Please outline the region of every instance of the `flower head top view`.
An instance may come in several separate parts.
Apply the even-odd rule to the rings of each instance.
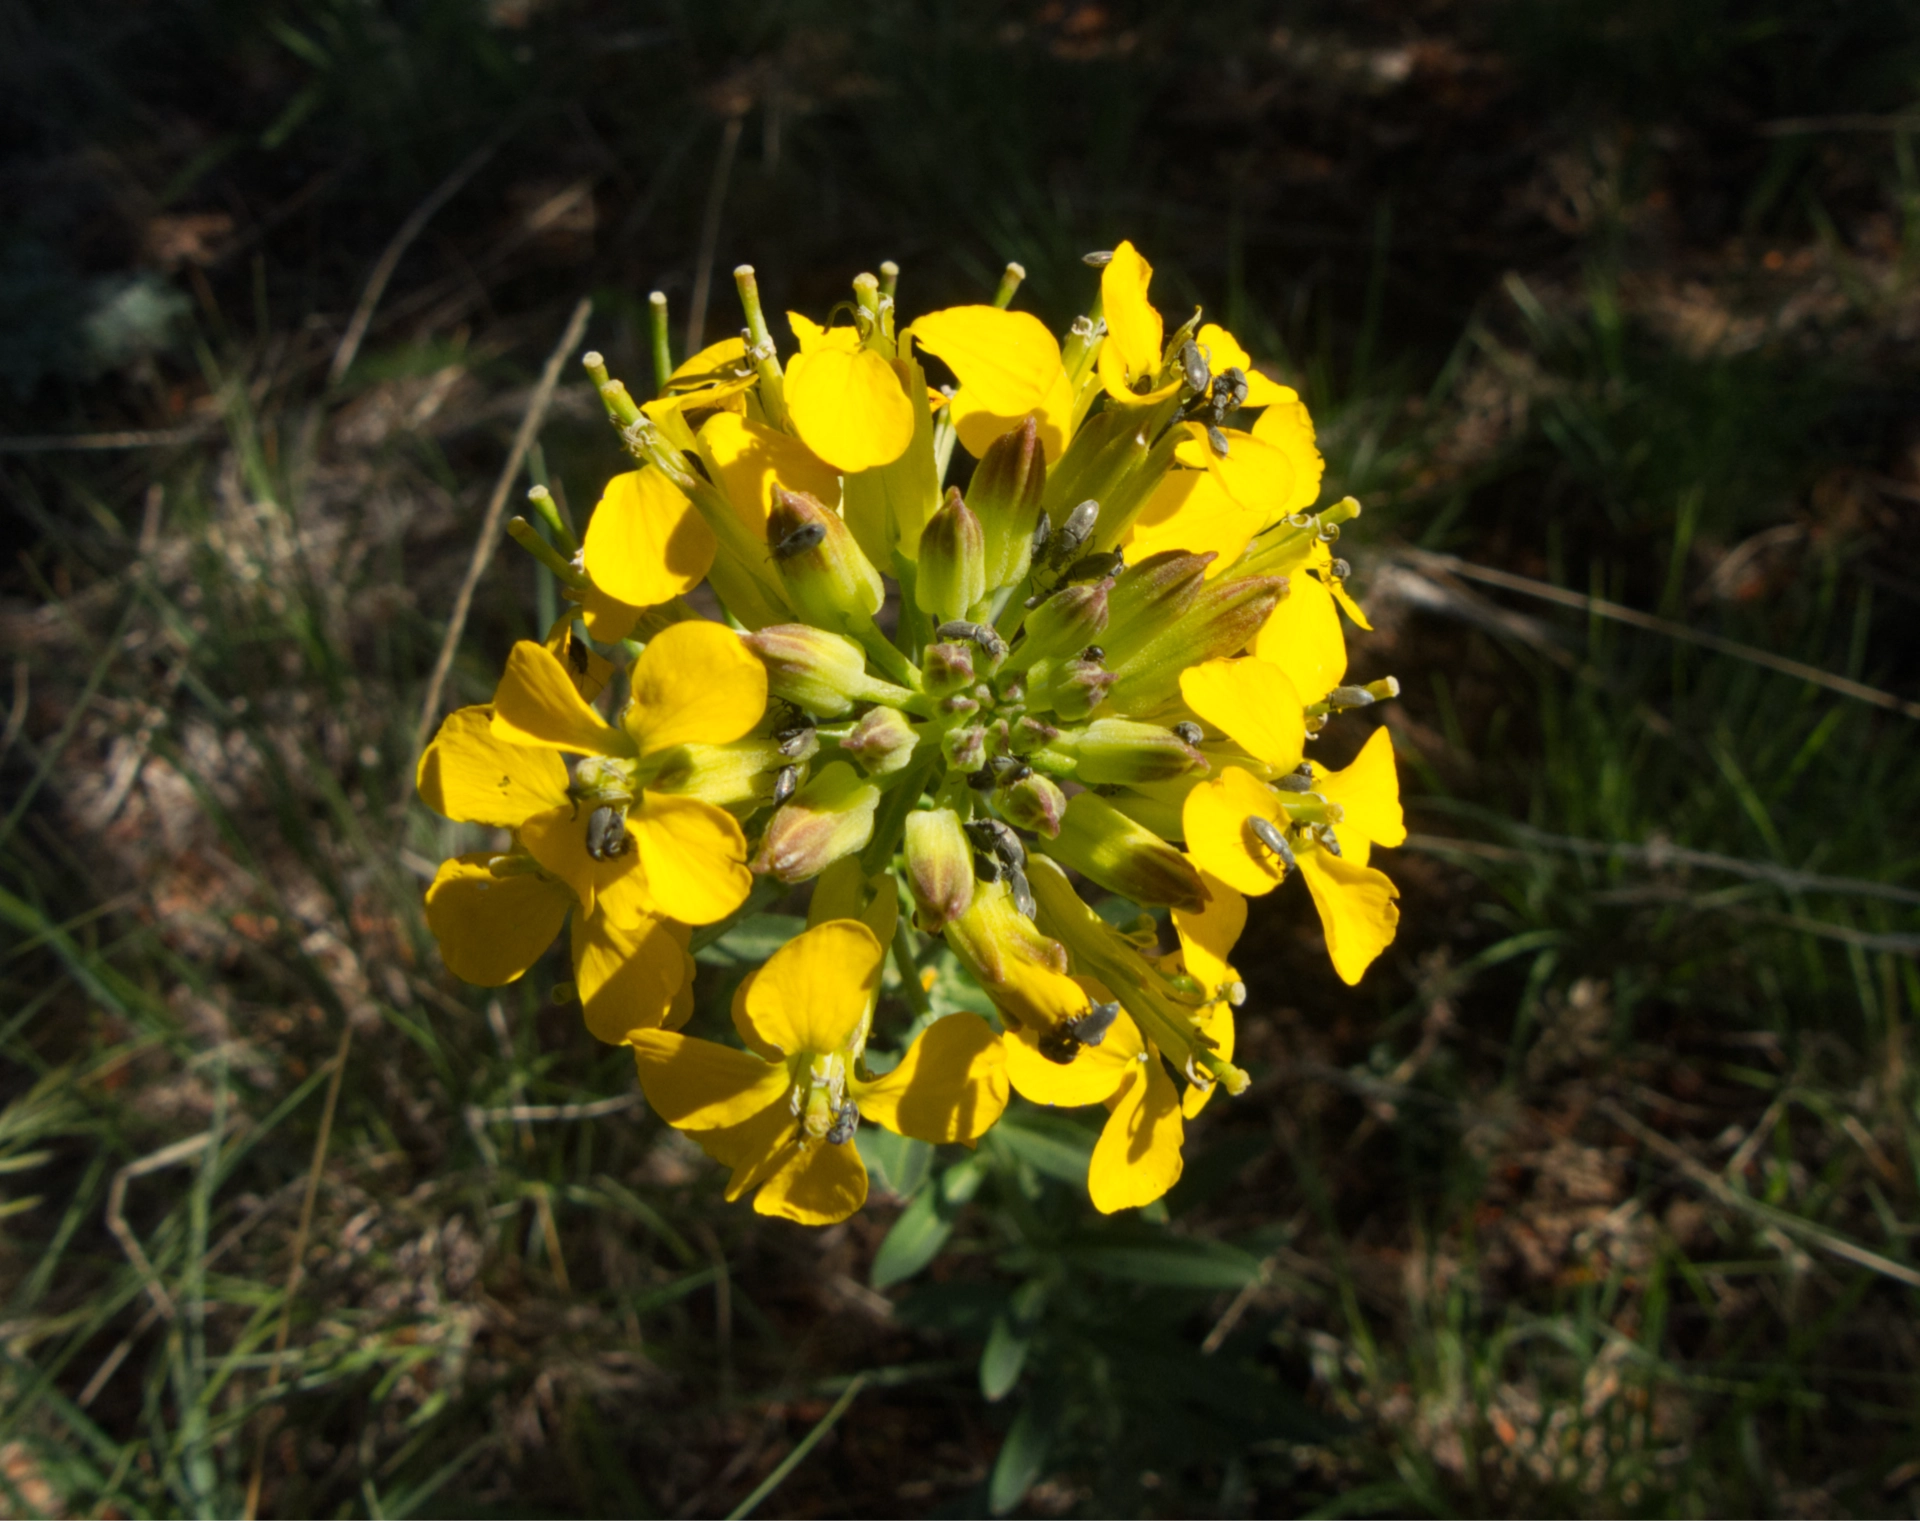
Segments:
[[[1334,973],[1353,985],[1394,940],[1399,895],[1372,852],[1405,841],[1390,731],[1343,717],[1397,694],[1393,678],[1349,682],[1345,624],[1367,629],[1333,546],[1358,503],[1319,505],[1324,467],[1306,405],[1217,323],[1156,308],[1149,262],[1124,242],[1096,256],[1098,295],[1062,335],[1010,305],[1022,276],[1014,265],[993,301],[902,315],[893,265],[860,277],[823,322],[797,312],[770,322],[751,269],[736,271],[746,328],[673,366],[656,297],[657,395],[641,401],[591,353],[584,362],[634,467],[609,480],[582,535],[544,488],[510,531],[554,575],[566,602],[543,638],[514,645],[490,702],[451,713],[419,764],[421,798],[470,835],[428,888],[426,916],[454,973],[489,986],[521,978],[571,920],[572,992],[596,1037],[632,1048],[649,1108],[731,1171],[726,1196],[805,1225],[842,1220],[865,1202],[876,1133],[957,1148],[978,1144],[1010,1102],[1107,1111],[1088,1162],[1088,1197],[1103,1213],[1152,1204],[1180,1178],[1185,1129],[1216,1094],[1248,1087],[1235,1053],[1235,1014],[1248,992],[1231,959],[1254,896],[1313,907]]]

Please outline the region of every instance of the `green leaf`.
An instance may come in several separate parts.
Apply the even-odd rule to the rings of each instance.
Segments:
[[[1249,1253],[1225,1243],[1169,1237],[1161,1241],[1121,1245],[1091,1243],[1068,1248],[1066,1255],[1078,1266],[1112,1279],[1153,1285],[1213,1290],[1241,1288],[1259,1275],[1259,1260]]]
[[[990,1135],[1001,1148],[1046,1176],[1084,1189],[1096,1135],[1074,1121],[1023,1106],[1010,1107]]]
[[[696,953],[696,959],[703,964],[721,967],[758,965],[805,930],[806,924],[803,918],[790,915],[759,913],[744,918],[712,944],[704,947]]]
[[[856,1134],[855,1143],[878,1190],[905,1200],[913,1199],[928,1176],[935,1149],[928,1143],[874,1126],[863,1126]]]
[[[883,1289],[911,1278],[933,1260],[952,1232],[952,1221],[940,1212],[938,1190],[927,1190],[922,1192],[895,1222],[876,1253],[870,1273],[870,1282],[875,1289]]]
[[[989,1484],[989,1506],[994,1515],[1003,1515],[1015,1507],[1042,1474],[1053,1436],[1050,1418],[1040,1413],[1039,1401],[1031,1401],[1023,1407],[1009,1431],[996,1460]]]
[[[1027,1331],[1016,1328],[1006,1315],[996,1317],[980,1360],[979,1379],[982,1393],[989,1402],[995,1402],[1005,1397],[1017,1384],[1032,1341]]]

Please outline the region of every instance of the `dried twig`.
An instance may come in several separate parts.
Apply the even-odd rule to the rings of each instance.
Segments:
[[[195,1158],[215,1140],[213,1133],[209,1131],[183,1139],[119,1169],[110,1185],[105,1222],[142,1279],[155,1308],[163,1318],[172,1320],[177,1309],[135,1234],[123,1216],[127,1185],[134,1179]]]
[[[575,307],[562,338],[550,356],[532,397],[485,512],[465,579],[456,598],[443,641],[422,705],[406,776],[409,782],[436,718],[441,696],[479,581],[492,556],[507,498],[551,403],[564,364],[581,340],[591,309],[591,299],[583,298]]]

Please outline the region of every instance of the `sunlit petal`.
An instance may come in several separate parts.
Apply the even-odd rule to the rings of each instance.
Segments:
[[[564,884],[532,872],[496,878],[487,867],[494,853],[480,852],[443,861],[426,894],[425,914],[447,967],[464,981],[481,986],[499,986],[519,979],[545,951],[559,933],[575,897]]]
[[[788,1055],[835,1052],[844,1047],[867,1014],[878,991],[883,949],[864,922],[836,919],[807,930],[777,950],[756,975],[744,1001],[745,1014],[762,1041]]]
[[[716,543],[713,533],[690,500],[660,470],[650,467],[613,477],[588,523],[584,543],[584,565],[595,586],[617,601],[638,607],[660,604],[691,589],[704,578],[712,564]]]
[[[744,736],[764,714],[767,692],[767,668],[734,631],[720,624],[698,619],[672,624],[651,639],[631,670],[632,701],[622,721],[644,757],[680,743],[724,744]]]
[[[993,1125],[1007,1104],[1009,1088],[1001,1039],[980,1015],[959,1012],[936,1021],[912,1045],[894,1069],[873,1082],[852,1084],[860,1111],[866,1119],[907,1136],[936,1144],[975,1140]]]
[[[550,749],[517,745],[497,737],[492,730],[493,710],[488,704],[462,708],[449,715],[419,761],[416,784],[421,800],[437,813],[457,821],[514,829],[532,815],[566,802],[568,778],[565,763]]]
[[[635,754],[633,743],[623,732],[607,724],[580,696],[564,666],[544,645],[524,640],[515,643],[494,696],[492,728],[493,735],[511,743],[540,746],[578,753],[624,757]]]

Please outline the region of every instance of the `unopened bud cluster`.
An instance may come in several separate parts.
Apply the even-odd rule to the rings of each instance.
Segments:
[[[1349,681],[1341,616],[1366,626],[1330,548],[1357,503],[1317,509],[1322,467],[1305,406],[1199,313],[1171,334],[1146,297],[1151,269],[1126,243],[1102,258],[1099,306],[1059,340],[1001,300],[901,319],[889,278],[859,277],[839,327],[788,314],[797,353],[774,342],[750,269],[738,272],[746,329],[688,359],[642,404],[590,354],[586,365],[637,468],[610,483],[581,542],[548,498],[514,532],[556,570],[573,604],[541,645],[519,646],[492,704],[456,713],[421,765],[422,795],[445,813],[515,831],[512,850],[448,863],[429,895],[429,917],[455,970],[480,982],[517,977],[572,915],[576,984],[596,1035],[633,1046],[652,1107],[726,1162],[762,1211],[815,1222],[844,1217],[866,1192],[853,1136],[862,1118],[936,1141],[974,1140],[1016,1091],[1039,1103],[1106,1103],[1111,1114],[1088,1183],[1102,1210],[1150,1203],[1179,1176],[1182,1125],[1220,1088],[1240,1093],[1232,1011],[1246,993],[1230,956],[1254,896],[1302,875],[1338,974],[1353,983],[1394,936],[1397,892],[1368,856],[1403,839],[1391,748],[1381,729],[1338,771],[1307,756],[1332,718],[1396,694],[1393,680]],[[734,1015],[745,1050],[676,1033],[691,1013],[690,930],[740,913],[756,880],[813,885],[808,929],[744,987]],[[866,1063],[886,957],[915,1010],[937,936],[984,993],[979,1011],[934,1021],[883,1078]],[[772,1061],[792,1077],[753,1157],[740,1153]],[[683,597],[704,580],[742,633],[697,618]],[[1146,913],[1118,928],[1087,903],[1123,899]]]

